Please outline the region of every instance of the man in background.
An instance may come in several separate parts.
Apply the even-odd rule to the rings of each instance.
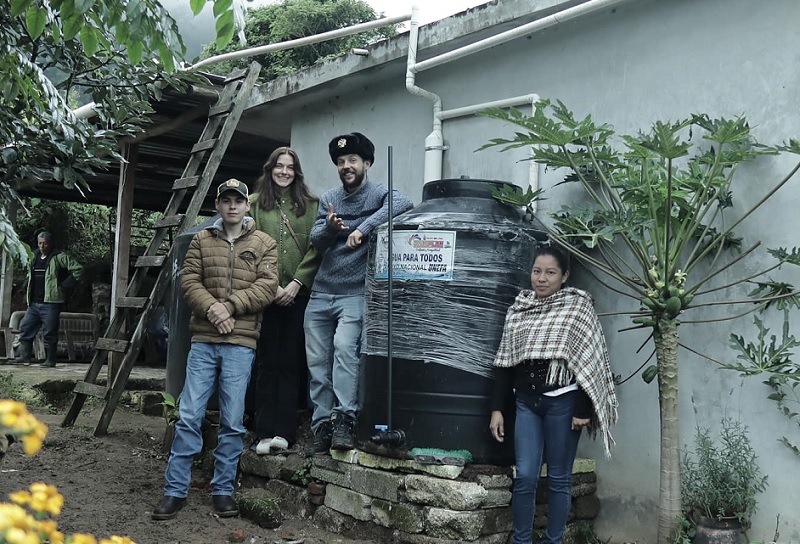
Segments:
[[[45,346],[46,358],[41,366],[48,367],[56,367],[61,308],[66,300],[66,292],[73,290],[82,276],[83,267],[66,253],[54,248],[51,234],[45,231],[39,233],[37,237],[38,248],[35,252],[28,270],[27,300],[28,308],[20,324],[19,353],[13,364],[30,364],[34,340],[41,327]]]

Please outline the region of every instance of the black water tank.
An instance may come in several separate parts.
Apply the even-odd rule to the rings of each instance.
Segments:
[[[191,311],[185,301],[180,286],[180,271],[191,241],[195,234],[201,230],[213,224],[220,216],[215,215],[176,237],[170,257],[171,282],[164,303],[169,315],[169,340],[167,348],[167,356],[165,390],[176,398],[182,391],[185,379],[187,358],[191,345],[191,333],[189,329],[189,322],[191,315]],[[218,403],[216,392],[209,403],[208,409],[213,410],[217,409]]]
[[[517,210],[494,199],[491,190],[512,184],[494,180],[450,179],[426,183],[421,204],[394,219],[394,258],[391,405],[391,427],[404,430],[411,447],[469,450],[477,463],[510,464],[513,460],[513,406],[505,409],[507,440],[501,446],[489,434],[489,401],[493,374],[492,363],[502,332],[506,311],[520,290],[530,287],[530,270],[537,241],[544,238],[544,233],[534,230]],[[385,225],[370,238],[370,257],[367,278],[366,362],[364,372],[364,403],[359,419],[359,439],[366,440],[378,425],[389,423],[387,334],[388,316],[388,284],[386,272],[388,236]]]

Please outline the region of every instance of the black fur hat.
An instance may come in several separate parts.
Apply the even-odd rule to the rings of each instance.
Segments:
[[[329,144],[329,153],[332,161],[335,165],[339,157],[343,155],[355,154],[360,156],[364,161],[368,161],[374,165],[374,145],[367,137],[362,134],[357,132],[352,133],[338,136],[332,139]]]

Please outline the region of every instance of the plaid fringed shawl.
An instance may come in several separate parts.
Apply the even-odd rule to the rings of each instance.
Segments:
[[[567,287],[544,299],[537,299],[534,292],[529,290],[521,291],[507,313],[502,338],[493,364],[498,367],[512,367],[526,360],[542,359],[551,361],[547,376],[547,385],[567,385],[573,378],[591,399],[594,410],[590,432],[594,438],[598,428],[603,436],[605,453],[608,458],[614,442],[609,429],[617,422],[617,401],[606,343],[599,321],[595,312],[593,298],[586,292],[575,288]]]

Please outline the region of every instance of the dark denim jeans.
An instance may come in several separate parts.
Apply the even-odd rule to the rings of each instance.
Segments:
[[[214,475],[211,484],[212,495],[233,495],[239,459],[242,453],[244,436],[246,431],[243,422],[245,396],[256,351],[248,347],[230,344],[218,344],[195,342],[191,346],[187,360],[186,379],[179,403],[179,419],[175,426],[175,432],[170,455],[165,474],[164,496],[186,497],[191,483],[191,471],[194,458],[202,450],[203,440],[201,428],[208,402],[216,389],[219,395],[220,423],[217,446],[214,451],[215,462]]]
[[[33,302],[29,306],[20,324],[20,341],[32,342],[41,327],[45,345],[53,345],[58,343],[60,316],[62,304],[58,303],[47,303]]]
[[[543,460],[547,463],[548,499],[547,525],[544,544],[557,544],[561,542],[571,505],[572,469],[581,432],[570,430],[578,392],[573,391],[555,397],[518,393],[516,399],[515,446],[516,464],[516,476],[514,482],[512,501],[513,521],[513,544],[531,544],[536,493]]]

